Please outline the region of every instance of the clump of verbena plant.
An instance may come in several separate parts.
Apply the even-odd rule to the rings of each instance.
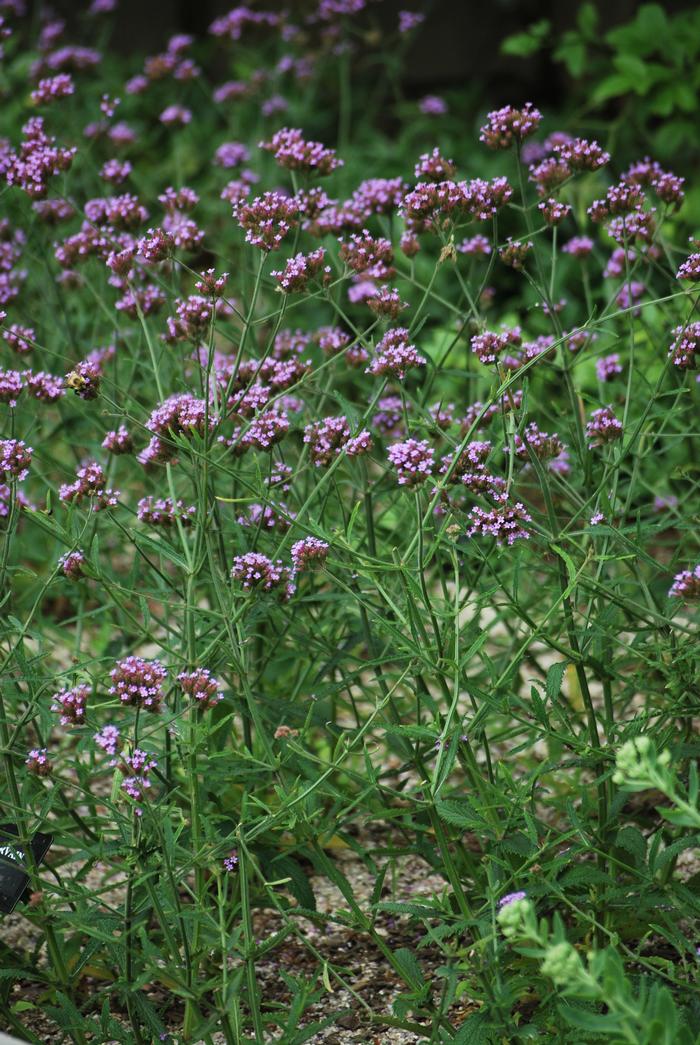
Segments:
[[[350,144],[364,112],[364,135],[379,137],[370,117],[391,83],[353,100],[350,73],[367,40],[363,0],[321,0],[301,28],[289,14],[240,6],[212,24],[210,43],[178,35],[117,84],[94,48],[64,43],[60,21],[43,21],[38,41],[9,13],[1,24],[13,123],[0,151],[6,213],[0,225],[2,614],[0,736],[5,784],[1,814],[25,846],[37,830],[55,836],[44,864],[27,859],[33,953],[9,942],[1,1005],[8,1028],[33,1033],[12,984],[39,991],[36,1002],[69,1040],[199,1040],[303,1042],[349,1013],[333,1000],[344,991],[369,1036],[408,1029],[424,1040],[694,1041],[697,1036],[697,775],[697,611],[700,583],[696,478],[699,251],[688,239],[683,179],[649,158],[619,168],[605,143],[550,127],[533,103],[491,111],[466,148],[451,141],[448,103],[424,97],[421,150],[392,152],[390,168],[371,169]],[[326,939],[333,925],[389,972],[396,986],[389,1010],[374,1010]],[[305,99],[316,91],[337,102],[339,141]],[[210,52],[229,43],[230,78],[209,82]],[[361,894],[337,847],[351,848],[373,887]],[[407,860],[440,886],[413,892],[401,870]],[[396,36],[418,31],[421,12],[404,12]],[[334,908],[316,901],[325,881],[334,885]]]

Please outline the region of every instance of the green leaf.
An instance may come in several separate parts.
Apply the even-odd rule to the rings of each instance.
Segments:
[[[568,661],[561,661],[550,666],[547,672],[545,687],[546,696],[550,702],[554,702],[560,694],[564,674],[568,665]]]
[[[480,828],[482,825],[481,820],[476,817],[471,808],[467,803],[452,799],[436,802],[436,809],[440,819],[459,827],[472,830]]]
[[[609,98],[622,96],[630,92],[631,87],[629,77],[624,74],[617,73],[605,78],[592,93],[591,100],[594,105],[607,101]]]
[[[414,903],[407,903],[386,901],[377,903],[376,909],[390,913],[410,915],[421,918],[434,918],[438,916],[440,912],[437,908],[427,906]]]
[[[425,979],[420,965],[412,952],[406,948],[399,948],[394,953],[395,959],[407,983],[414,989],[419,989],[423,984]]]
[[[526,31],[509,36],[502,42],[500,50],[504,54],[519,57],[528,57],[540,50],[551,27],[550,20],[544,19],[529,27]]]
[[[562,43],[554,52],[553,56],[555,60],[565,64],[570,74],[577,78],[581,76],[585,68],[587,59],[587,50],[585,44],[577,38],[570,39],[567,43],[566,37],[574,34],[566,34]]]
[[[273,860],[270,865],[270,877],[276,880],[282,876],[290,879],[287,887],[301,906],[309,910],[316,910],[316,900],[308,878],[299,864],[291,856],[282,856]]]
[[[646,842],[640,831],[636,827],[628,826],[623,828],[617,833],[614,844],[628,852],[633,856],[635,866],[641,867],[645,864],[646,858]]]
[[[639,94],[644,94],[649,88],[649,78],[646,63],[636,55],[623,53],[616,56],[613,60],[613,65],[620,75],[627,79],[629,89]]]
[[[488,1045],[493,1039],[491,1036],[491,1025],[487,1014],[483,1012],[478,1012],[469,1016],[461,1025],[456,1035],[453,1040],[453,1045]]]
[[[582,34],[590,38],[595,38],[598,22],[598,11],[596,7],[593,3],[585,3],[580,6],[577,15],[577,24]]]

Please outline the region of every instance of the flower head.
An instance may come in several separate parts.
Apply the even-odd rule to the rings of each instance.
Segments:
[[[163,684],[167,676],[167,671],[159,661],[148,661],[133,655],[117,662],[110,674],[113,683],[109,690],[110,694],[118,697],[122,704],[137,707],[156,712],[160,710],[163,697]]]
[[[399,485],[415,486],[421,483],[432,474],[434,466],[434,452],[428,441],[410,438],[405,441],[395,443],[389,448],[388,459],[396,470]]]

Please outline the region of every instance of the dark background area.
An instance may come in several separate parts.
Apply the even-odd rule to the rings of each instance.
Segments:
[[[545,52],[529,60],[514,60],[500,53],[500,42],[510,34],[522,31],[540,19],[549,19],[556,37],[575,24],[579,0],[487,0],[478,3],[465,0],[374,0],[368,5],[372,18],[393,29],[401,9],[421,10],[426,16],[410,52],[403,85],[408,94],[445,89],[467,82],[481,84],[482,94],[494,104],[526,96],[538,103],[556,105],[567,86],[567,74],[561,64],[552,62]],[[237,5],[233,0],[120,0],[115,19],[114,47],[121,52],[152,53],[160,50],[171,32],[183,32],[203,36],[214,19]],[[595,4],[600,14],[600,32],[633,18],[640,5],[636,0],[608,0]],[[53,0],[51,7],[71,24],[80,20],[87,5],[75,0]],[[300,23],[312,5],[293,1],[286,3],[267,0],[249,6],[275,10],[285,9]],[[668,0],[660,5],[669,13],[696,7],[698,2]]]

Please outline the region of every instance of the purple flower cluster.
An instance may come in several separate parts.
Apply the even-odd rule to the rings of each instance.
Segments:
[[[529,539],[530,535],[524,525],[533,521],[522,503],[509,504],[505,502],[489,510],[485,510],[477,506],[472,509],[469,516],[470,526],[467,532],[467,536],[490,536],[495,537],[498,544],[512,546],[517,539]]]
[[[41,79],[36,88],[32,91],[30,96],[32,101],[35,105],[47,105],[59,99],[72,95],[76,89],[71,76],[66,73],[60,73],[52,77]]]
[[[137,507],[137,516],[140,521],[149,525],[163,527],[172,527],[179,521],[181,525],[188,526],[193,523],[196,512],[196,506],[185,506],[182,500],[175,502],[169,497],[161,498],[148,496],[139,500]]]
[[[137,748],[129,755],[123,755],[121,765],[122,774],[124,778],[121,785],[122,790],[135,802],[140,802],[144,800],[146,791],[151,787],[150,773],[157,768],[157,760],[151,755]],[[138,807],[134,810],[137,816],[142,816],[142,810]]]
[[[184,694],[192,700],[201,710],[206,710],[216,706],[223,698],[219,683],[212,675],[209,669],[198,668],[193,671],[180,673],[177,678]]]
[[[677,277],[680,280],[689,280],[695,282],[700,281],[700,253],[693,253],[682,263],[678,270]]]
[[[516,434],[514,438],[515,456],[522,460],[529,460],[531,451],[542,461],[548,461],[558,457],[565,450],[564,445],[557,434],[550,435],[542,431],[535,422],[531,422],[524,430],[523,436]]]
[[[608,382],[614,379],[617,375],[621,374],[623,370],[618,353],[614,353],[596,360],[596,374],[599,381],[604,382]]]
[[[394,273],[393,263],[394,257],[391,242],[385,238],[374,238],[366,228],[359,233],[352,234],[349,239],[345,241],[341,240],[340,258],[355,272],[369,278],[381,280],[391,278]]]
[[[237,220],[241,228],[245,230],[247,242],[267,252],[277,249],[281,246],[282,242],[297,222],[298,214],[298,207],[294,199],[277,192],[265,192],[262,196],[256,197],[250,202],[242,200],[233,204],[233,215]]]
[[[80,549],[76,549],[59,557],[58,564],[66,578],[73,581],[80,579],[83,575],[83,568],[86,561],[84,553]]]
[[[60,725],[80,725],[84,723],[88,699],[91,693],[91,687],[86,684],[80,684],[72,688],[54,694],[51,710],[60,714]]]
[[[344,416],[328,417],[305,426],[303,440],[309,445],[310,457],[316,467],[326,467],[338,456],[343,453],[350,457],[368,452],[372,447],[370,432],[363,430],[352,438],[349,423]]]
[[[292,545],[290,555],[294,570],[296,572],[312,569],[325,563],[329,552],[329,546],[327,542],[313,536],[309,536],[298,541]]]
[[[700,565],[697,565],[694,569],[682,571],[674,576],[674,581],[668,593],[670,598],[680,598],[687,601],[700,599]]]
[[[674,365],[681,369],[692,370],[697,369],[700,362],[700,322],[696,321],[674,329],[674,340],[670,346],[668,354]]]
[[[297,293],[305,291],[311,281],[322,275],[322,281],[327,282],[331,277],[331,267],[324,264],[326,253],[325,248],[320,247],[306,255],[300,252],[287,261],[284,270],[271,271],[271,276],[276,279],[281,289],[286,293]]]
[[[50,775],[53,767],[48,757],[48,753],[45,747],[40,749],[34,749],[28,752],[28,757],[24,760],[29,772],[35,776],[46,777]]]
[[[409,342],[410,335],[408,329],[399,327],[388,330],[377,345],[374,356],[365,372],[377,376],[392,376],[399,380],[404,380],[409,370],[426,365],[426,358],[418,353],[416,347]]]
[[[73,390],[78,397],[84,400],[91,400],[98,397],[101,379],[101,372],[99,364],[92,360],[86,360],[78,363],[72,371],[66,375],[65,382],[66,387]]]
[[[508,106],[488,113],[487,122],[481,129],[479,139],[491,149],[503,149],[508,148],[514,143],[520,143],[537,130],[542,119],[542,114],[528,101],[521,110]]]
[[[107,433],[102,442],[102,447],[114,455],[122,455],[132,453],[134,448],[132,437],[124,425],[121,425],[118,430],[113,430]]]
[[[522,269],[529,253],[533,248],[532,242],[528,241],[515,241],[508,237],[506,244],[499,249],[499,257],[503,263],[517,270]]]
[[[24,441],[15,439],[0,440],[0,476],[3,480],[8,479],[24,480],[28,473],[32,458],[33,449],[27,446]]]
[[[33,199],[42,199],[47,193],[49,180],[70,168],[77,149],[56,146],[56,140],[45,133],[43,119],[39,117],[33,117],[23,127],[24,139],[18,151],[9,155],[5,172],[5,178],[10,185],[18,185]]]
[[[77,470],[75,483],[69,484],[62,484],[59,489],[59,497],[61,501],[79,504],[85,499],[90,499],[92,511],[97,512],[117,505],[120,492],[107,487],[107,480],[101,465],[95,461],[89,461]]]
[[[245,591],[251,591],[256,590],[266,592],[279,591],[283,598],[290,598],[296,588],[291,580],[289,568],[284,566],[281,560],[274,562],[263,554],[255,552],[249,552],[234,557],[231,575],[235,581],[239,582]]]
[[[117,752],[120,740],[120,732],[119,728],[111,724],[106,724],[98,733],[94,735],[94,740],[96,744],[110,755],[114,756]]]
[[[598,142],[577,138],[555,146],[554,151],[559,160],[566,164],[570,171],[595,171],[610,162],[610,154],[602,149]]]
[[[301,129],[285,127],[276,132],[268,142],[260,142],[261,148],[272,153],[277,163],[286,169],[324,175],[329,174],[344,163],[337,157],[335,150],[324,146],[319,142],[305,140]]]
[[[155,712],[159,712],[163,698],[163,684],[167,676],[167,671],[158,660],[150,661],[132,655],[119,661],[110,673],[112,684],[109,690],[110,695],[117,696],[121,704],[136,707]]]
[[[586,426],[586,436],[590,440],[589,449],[601,447],[622,437],[623,427],[621,423],[615,416],[611,408],[607,406],[593,411],[590,420]]]
[[[481,362],[485,364],[495,364],[503,352],[515,348],[519,348],[522,344],[522,333],[519,327],[505,330],[500,333],[488,332],[476,335],[471,340],[471,348]]]
[[[388,455],[389,461],[396,470],[399,485],[415,486],[421,483],[432,474],[434,466],[434,452],[428,441],[410,438],[405,441],[395,443],[389,448]]]

